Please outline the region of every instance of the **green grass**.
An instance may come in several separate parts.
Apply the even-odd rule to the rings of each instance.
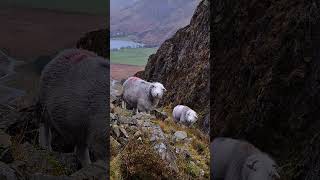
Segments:
[[[0,4],[8,4],[20,6],[39,8],[44,8],[56,10],[62,10],[72,12],[78,12],[94,14],[107,14],[109,11],[109,5],[108,1],[96,0],[89,0],[91,1],[85,0],[51,0],[53,1],[47,0],[5,0]]]
[[[119,37],[112,37],[111,40],[122,40],[129,41],[133,41],[133,39],[128,36],[123,36]]]
[[[135,65],[142,66],[146,65],[148,58],[150,55],[155,53],[157,49],[158,48],[130,48],[128,49],[123,49],[116,51],[111,51],[110,57],[111,61],[111,63],[117,63],[122,64]]]

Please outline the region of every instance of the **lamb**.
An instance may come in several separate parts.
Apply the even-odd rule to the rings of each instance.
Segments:
[[[189,126],[196,122],[198,118],[197,113],[193,110],[187,106],[183,105],[178,105],[173,109],[173,113],[172,111],[174,121],[184,124],[188,126]]]
[[[68,142],[74,145],[74,150],[81,163],[82,167],[84,167],[91,163],[89,152],[89,147],[93,146],[94,137],[101,137],[107,141],[107,121],[108,97],[109,79],[109,61],[96,55],[95,53],[81,49],[68,49],[59,53],[53,60],[48,63],[42,72],[40,80],[38,103],[38,112],[40,112],[40,124],[39,143],[41,147],[52,151],[51,144],[51,131],[54,130],[58,133]],[[107,149],[103,149],[103,154],[107,155]],[[105,161],[107,157],[102,157]],[[106,143],[102,145],[106,147]]]
[[[155,109],[161,99],[166,91],[166,90],[162,84],[158,82],[148,82],[141,79],[137,77],[129,77],[123,84],[123,108],[126,108],[126,104],[127,104],[136,110],[137,114],[140,110],[140,112],[145,112],[150,113],[150,111]]]
[[[230,138],[225,138],[222,137],[214,139],[210,146],[211,156],[211,178],[217,180],[268,180],[281,179],[277,171],[277,166],[273,159],[269,156],[258,149],[251,144],[247,142]]]

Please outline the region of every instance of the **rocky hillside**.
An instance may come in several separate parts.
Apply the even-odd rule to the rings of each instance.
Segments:
[[[163,1],[155,0],[138,0],[134,2],[129,3],[129,1],[125,2],[112,2],[117,0],[111,0],[111,6],[119,9],[111,9],[111,19],[110,24],[111,30],[111,34],[116,34],[118,33],[127,35],[131,35],[136,41],[140,41],[146,44],[151,45],[159,45],[165,40],[172,36],[178,29],[188,24],[196,6],[199,2],[199,0],[161,0]],[[122,8],[118,7],[122,4]]]
[[[139,113],[135,113],[131,110],[124,109],[120,106],[122,89],[120,82],[114,81],[110,81],[110,105],[111,109],[110,118],[111,133],[110,142],[111,151],[110,176],[110,180],[127,179],[209,179],[209,161],[210,157],[209,148],[209,136],[194,127],[188,127],[174,122],[171,113],[172,109],[169,107],[160,107],[151,114]]]
[[[197,8],[193,16],[190,24],[179,30],[177,32],[173,37],[165,41],[158,50],[156,54],[150,56],[144,72],[138,72],[137,75],[149,81],[158,81],[164,84],[167,90],[168,90],[161,104],[168,105],[172,102],[172,105],[183,104],[187,105],[204,115],[208,113],[209,109],[209,56],[210,52],[209,45],[209,7],[202,1]],[[201,124],[204,121],[200,121]]]
[[[73,152],[73,147],[68,144],[62,144],[62,137],[55,133],[53,133],[53,152],[48,151],[40,148],[38,143],[39,125],[33,107],[27,104],[27,107],[22,104],[22,98],[9,105],[0,105],[0,179],[21,180],[35,180],[39,179],[44,180],[61,180],[96,179],[107,179],[107,169],[106,162],[104,162],[97,160],[89,166],[82,168],[78,159]],[[95,147],[90,150],[90,152],[94,157],[99,150]]]
[[[320,123],[319,119],[320,115],[319,104],[320,97],[319,84],[320,67],[319,60],[319,16],[319,3],[315,1],[286,0],[272,1],[263,0],[259,1],[217,0],[212,5],[212,35],[214,48],[211,55],[213,59],[211,65],[211,90],[212,94],[211,101],[211,131],[212,138],[219,136],[228,136],[247,139],[258,147],[274,156],[277,161],[282,168],[281,174],[283,179],[301,179],[312,180],[319,179],[320,139],[319,133]]]

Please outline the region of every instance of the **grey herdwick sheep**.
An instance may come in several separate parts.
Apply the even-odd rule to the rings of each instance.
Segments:
[[[215,180],[268,180],[281,179],[277,171],[277,166],[273,159],[269,156],[258,149],[251,144],[247,142],[230,138],[225,138],[222,137],[214,139],[210,146],[211,158],[211,177]]]
[[[145,112],[150,113],[151,110],[154,110],[158,104],[163,95],[166,91],[166,90],[162,84],[158,82],[148,82],[141,79],[137,77],[129,77],[123,84],[123,108],[126,108],[126,104],[127,104],[133,108],[136,109],[136,112]]]
[[[67,141],[75,145],[75,152],[83,167],[90,164],[91,160],[89,154],[89,146],[95,141],[92,137],[107,137],[106,129],[107,125],[108,94],[109,82],[109,61],[89,51],[78,49],[68,49],[59,53],[53,60],[48,63],[42,72],[40,80],[40,84],[38,102],[38,106],[41,111],[40,133],[39,140],[40,146],[51,151],[51,130],[53,129],[63,137]],[[105,156],[108,151],[104,148]]]
[[[172,114],[173,116],[174,121],[177,122],[190,126],[191,125],[197,121],[198,117],[196,112],[187,106],[183,105],[177,105],[173,110]]]

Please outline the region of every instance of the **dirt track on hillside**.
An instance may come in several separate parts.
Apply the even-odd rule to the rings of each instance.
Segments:
[[[0,48],[8,49],[11,56],[23,59],[28,59],[36,57],[40,55],[48,55],[64,48],[75,47],[77,41],[87,32],[99,29],[105,28],[106,24],[106,18],[103,16],[92,15],[81,13],[73,13],[42,9],[0,7],[0,20],[1,24],[0,33]]]

